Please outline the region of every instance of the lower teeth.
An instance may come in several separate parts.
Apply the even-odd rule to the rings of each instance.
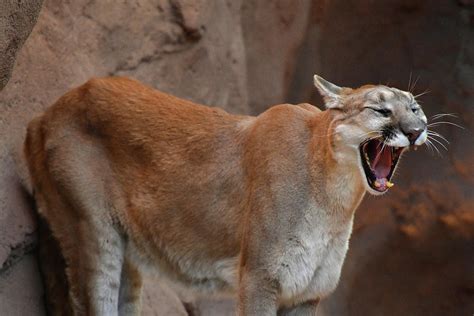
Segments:
[[[382,181],[385,182],[385,186],[388,188],[394,187],[392,186],[395,184],[387,180],[384,180],[386,181]],[[381,183],[377,180],[374,181],[374,185],[376,188],[380,188],[383,184]]]

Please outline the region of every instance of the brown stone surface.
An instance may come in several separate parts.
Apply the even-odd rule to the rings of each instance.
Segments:
[[[11,75],[17,53],[21,48],[31,31],[36,22],[43,0],[28,0],[24,1],[10,0],[2,0],[0,3],[0,88],[1,91],[7,83]]]
[[[471,1],[449,0],[399,0],[377,1],[365,0],[261,1],[151,0],[118,2],[109,0],[75,1],[46,0],[37,24],[17,58],[12,78],[0,95],[0,243],[0,315],[41,314],[41,287],[33,254],[35,225],[30,206],[21,190],[15,173],[12,152],[21,141],[26,122],[66,91],[91,77],[116,74],[132,76],[162,90],[203,103],[221,106],[232,112],[259,113],[272,104],[286,101],[320,103],[311,81],[314,72],[342,85],[354,86],[368,82],[385,83],[406,89],[410,75],[415,79],[419,77],[414,93],[430,89],[430,93],[420,98],[428,115],[456,112],[459,117],[449,119],[465,127],[441,126],[436,127],[451,142],[441,158],[425,149],[408,154],[401,164],[393,191],[381,198],[367,197],[357,213],[353,237],[338,290],[321,303],[320,315],[470,315],[474,310],[474,147],[473,141],[474,109],[474,8]],[[147,277],[144,301],[144,315],[186,315],[176,295],[158,280]],[[203,315],[234,315],[235,306],[232,301],[204,299],[197,304]],[[0,33],[3,26],[1,17],[4,12],[0,10]],[[0,36],[0,49],[5,42]]]
[[[42,286],[38,269],[36,256],[30,253],[24,256],[10,269],[6,272],[1,273],[0,278],[0,314],[7,316],[21,316],[30,315],[41,316],[45,315],[43,305],[42,296]]]
[[[257,114],[271,106],[285,101],[297,60],[295,57],[305,37],[306,29],[311,8],[311,0],[298,0],[254,1],[244,0],[242,8],[242,25],[247,55],[247,87],[249,98],[249,103],[253,114]],[[311,81],[312,75],[305,80]]]

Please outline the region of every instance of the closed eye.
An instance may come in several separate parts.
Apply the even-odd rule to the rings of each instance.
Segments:
[[[392,113],[392,111],[388,109],[382,109],[369,107],[369,109],[370,109],[384,116],[385,117],[389,117]]]

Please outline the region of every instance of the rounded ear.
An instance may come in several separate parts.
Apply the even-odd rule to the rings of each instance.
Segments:
[[[328,81],[317,75],[314,75],[314,84],[322,96],[325,104],[326,108],[338,108],[343,105],[339,103],[341,91],[344,89]]]

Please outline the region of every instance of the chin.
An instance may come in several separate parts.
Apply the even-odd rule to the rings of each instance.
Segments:
[[[359,168],[365,181],[364,182],[367,192],[373,195],[381,195],[387,192],[393,185],[391,180],[398,165],[401,156],[407,147],[398,147],[390,146],[384,143],[382,138],[377,138],[364,141],[359,146]]]

